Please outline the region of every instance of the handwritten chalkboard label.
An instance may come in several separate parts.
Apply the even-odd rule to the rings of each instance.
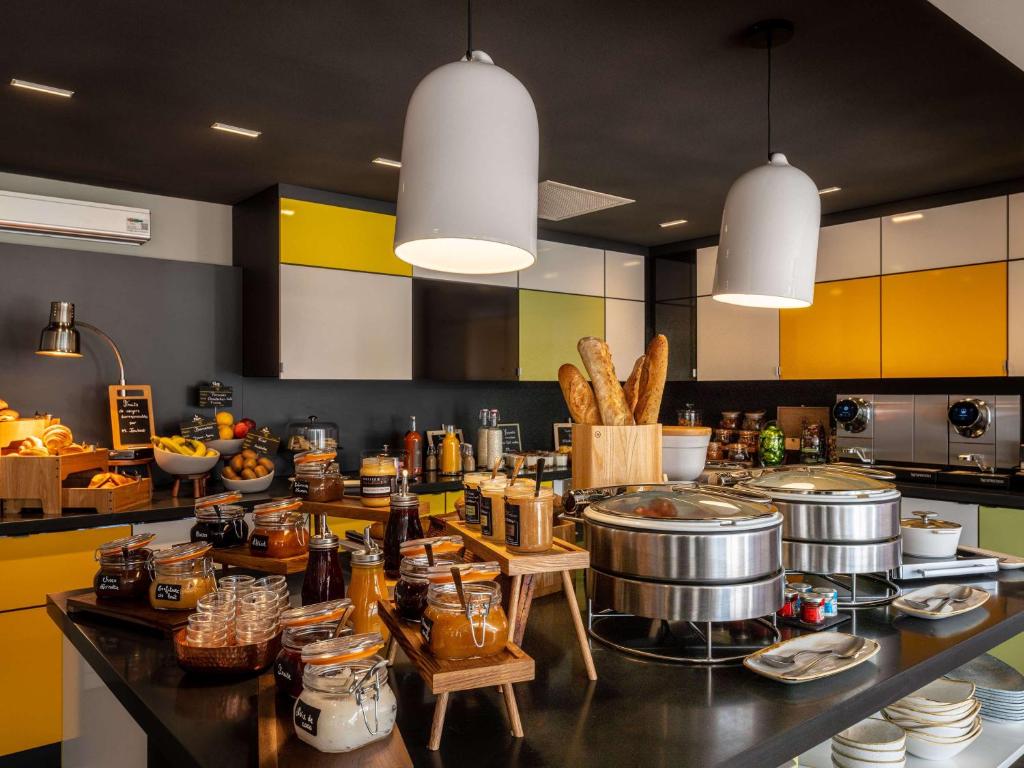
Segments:
[[[258,456],[266,456],[272,458],[277,454],[280,444],[280,438],[273,436],[268,428],[264,427],[256,431],[250,431],[243,440],[242,449],[255,451]]]
[[[153,435],[153,413],[151,391],[149,385],[111,385],[108,389],[109,405],[113,443],[116,450],[151,447],[150,439]]]
[[[303,499],[308,498],[309,492],[309,483],[308,479],[302,478],[296,478],[293,483],[292,494]]]
[[[216,421],[208,419],[196,414],[190,420],[180,423],[180,434],[184,437],[205,442],[218,439],[218,426]]]
[[[214,381],[207,385],[201,385],[198,389],[198,403],[199,407],[211,407],[218,408],[229,407],[233,405],[233,387],[223,385],[219,382]]]
[[[502,433],[503,449],[503,453],[518,453],[522,452],[522,448],[520,426],[518,423],[497,424]]]
[[[256,552],[266,553],[268,549],[269,539],[267,535],[255,534],[251,536],[249,543],[250,549]]]
[[[173,584],[157,583],[155,590],[155,599],[165,601],[180,602],[181,598],[182,586],[179,584]]]
[[[321,713],[320,709],[312,706],[300,698],[296,703],[294,710],[294,723],[296,727],[306,732],[315,737],[317,734],[318,720]]]
[[[121,588],[121,581],[118,575],[101,574],[99,579],[98,590],[101,592],[106,591],[119,592]]]
[[[572,423],[556,423],[554,426],[555,450],[572,447]]]

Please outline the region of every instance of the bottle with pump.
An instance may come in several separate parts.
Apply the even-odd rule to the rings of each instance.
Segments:
[[[406,456],[407,467],[411,478],[417,479],[421,477],[423,473],[423,458],[422,445],[423,439],[416,427],[416,417],[411,415],[409,429],[404,437],[404,445]]]
[[[439,468],[440,474],[445,475],[457,475],[461,473],[462,469],[462,465],[460,443],[454,429],[454,425],[445,425],[445,435],[441,445]]]

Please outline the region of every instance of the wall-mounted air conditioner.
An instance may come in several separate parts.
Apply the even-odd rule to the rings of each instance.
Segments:
[[[145,209],[65,199],[22,193],[0,191],[0,230],[15,233],[139,245],[149,242],[151,236],[150,211]]]

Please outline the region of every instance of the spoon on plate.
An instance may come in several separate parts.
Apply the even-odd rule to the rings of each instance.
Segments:
[[[791,676],[797,676],[805,674],[818,665],[823,662],[832,659],[849,660],[857,657],[867,643],[867,639],[857,636],[853,636],[849,642],[839,648],[834,649],[831,655],[820,655],[809,663],[797,670],[787,673]]]
[[[779,668],[792,665],[799,656],[806,655],[833,655],[840,658],[852,658],[862,649],[866,641],[860,637],[851,637],[850,640],[839,646],[825,649],[804,649],[788,655],[770,654],[762,654],[758,659],[770,666]]]
[[[963,602],[970,598],[973,592],[972,588],[968,586],[960,586],[945,594],[935,595],[928,597],[923,600],[917,600],[906,597],[903,598],[906,603],[912,607],[921,610],[931,610],[929,605],[932,601],[939,600],[943,601],[935,612],[940,612],[948,602]]]

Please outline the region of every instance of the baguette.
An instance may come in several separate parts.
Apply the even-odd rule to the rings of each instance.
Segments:
[[[572,420],[580,424],[599,425],[601,420],[594,394],[590,384],[575,365],[566,363],[560,367],[558,373],[559,383]]]
[[[646,351],[646,363],[641,377],[639,397],[634,413],[637,424],[654,424],[658,422],[667,374],[668,352],[668,341],[664,335],[658,334],[650,342]]]
[[[583,337],[578,343],[578,350],[592,382],[595,395],[602,422],[606,426],[634,425],[633,415],[627,405],[625,394],[615,372],[608,346],[604,341],[596,337]]]
[[[635,413],[636,408],[639,397],[639,388],[642,375],[646,362],[646,355],[641,355],[636,361],[632,371],[624,386],[624,394],[626,398],[627,406],[631,413]]]

